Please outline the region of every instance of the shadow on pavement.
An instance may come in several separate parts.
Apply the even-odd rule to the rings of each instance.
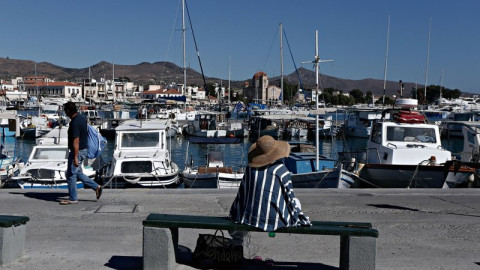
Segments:
[[[47,192],[49,193],[43,192],[28,192],[24,193],[16,192],[10,192],[10,194],[17,194],[24,195],[25,197],[42,200],[47,201],[52,201],[56,202],[60,200],[61,197],[62,199],[66,197],[68,198],[68,191],[65,190],[65,192]]]
[[[110,259],[104,266],[109,267],[113,269],[120,270],[139,270],[143,269],[143,260],[141,256],[112,256]]]
[[[308,270],[312,269],[321,270],[338,270],[339,268],[319,263],[288,262],[278,261],[274,262],[273,266],[268,265],[263,262],[259,262],[251,259],[245,259],[241,265],[230,268],[228,269],[234,269],[238,270],[242,269],[257,270],[269,269],[270,270],[295,269]],[[192,252],[190,248],[180,245],[179,244],[177,251],[177,263],[200,269],[206,269],[201,267],[197,266],[192,263]]]
[[[367,204],[367,205],[379,208],[390,209],[398,210],[415,211],[419,211],[418,209],[410,208],[401,206],[386,204]]]

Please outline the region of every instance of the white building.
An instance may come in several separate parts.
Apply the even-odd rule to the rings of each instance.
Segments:
[[[49,81],[49,82],[39,81],[25,85],[25,90],[29,96],[36,96],[34,97],[41,96],[51,97],[70,98],[77,98],[82,97],[82,86],[74,83],[68,82],[53,82]]]
[[[140,97],[144,99],[156,100],[163,97],[181,97],[182,95],[181,93],[174,89],[169,89],[171,90],[155,90],[145,91],[141,93],[140,92]]]

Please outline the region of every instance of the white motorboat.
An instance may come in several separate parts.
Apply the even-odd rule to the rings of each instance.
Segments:
[[[68,142],[67,127],[57,127],[36,141],[37,145],[33,148],[28,160],[17,176],[11,178],[17,182],[20,187],[24,189],[39,188],[66,189],[68,185],[66,177],[69,150],[68,149]],[[81,166],[84,174],[91,178],[95,178],[95,171],[90,164],[88,160]],[[77,185],[78,188],[83,188],[83,183],[78,180]]]
[[[193,161],[193,157],[190,157],[190,162],[186,162],[185,167],[182,173],[183,181],[186,188],[238,188],[244,175],[245,166],[243,164],[239,167],[228,166],[224,161],[224,152],[216,150],[208,152],[206,164],[195,165]],[[187,156],[185,160],[188,161],[188,149],[191,144],[203,144],[214,145],[238,144],[242,141],[237,138],[213,138],[207,137],[203,138],[197,137],[191,137],[189,140],[189,144],[187,147]],[[244,159],[242,153],[242,163]]]
[[[453,169],[447,162],[452,160],[452,153],[441,146],[439,127],[435,125],[425,123],[425,116],[418,112],[407,110],[401,110],[393,114],[394,121],[377,122],[373,124],[371,135],[367,143],[367,150],[364,164],[360,165],[359,175],[364,181],[358,184],[363,186],[388,188],[446,188],[446,172]],[[472,174],[473,172],[460,168],[455,177],[464,177]]]
[[[116,127],[116,137],[114,153],[110,164],[105,167],[103,174],[102,179],[107,182],[104,186],[113,188],[134,187],[169,188],[178,187],[181,182],[178,175],[179,171],[178,166],[172,161],[169,149],[167,147],[167,126],[164,121],[156,120],[127,120],[120,125]]]

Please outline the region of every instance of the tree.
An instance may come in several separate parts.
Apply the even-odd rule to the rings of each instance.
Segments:
[[[368,104],[372,101],[373,97],[373,93],[371,91],[367,91],[366,95],[365,96],[365,102]]]
[[[358,89],[354,89],[349,92],[350,96],[354,99],[355,103],[365,103],[365,99],[362,91]]]

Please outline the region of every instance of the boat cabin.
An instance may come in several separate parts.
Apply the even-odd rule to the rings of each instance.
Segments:
[[[291,173],[295,174],[304,173],[309,173],[317,171],[316,168],[316,153],[291,153],[285,160],[285,165]],[[336,162],[334,159],[330,159],[321,155],[319,158],[319,170],[332,170],[335,168]]]
[[[439,129],[437,125],[420,123],[413,120],[419,118],[417,114],[409,115],[403,111],[403,113],[394,115],[395,122],[377,122],[373,124],[371,135],[367,143],[367,163],[393,164],[397,165],[418,164],[430,159],[435,161],[435,163],[443,163],[451,159],[451,152],[442,148]]]
[[[148,150],[149,152],[157,150],[167,151],[166,140],[166,126],[160,122],[154,121],[149,121],[127,120],[116,128],[116,150],[127,151]]]

